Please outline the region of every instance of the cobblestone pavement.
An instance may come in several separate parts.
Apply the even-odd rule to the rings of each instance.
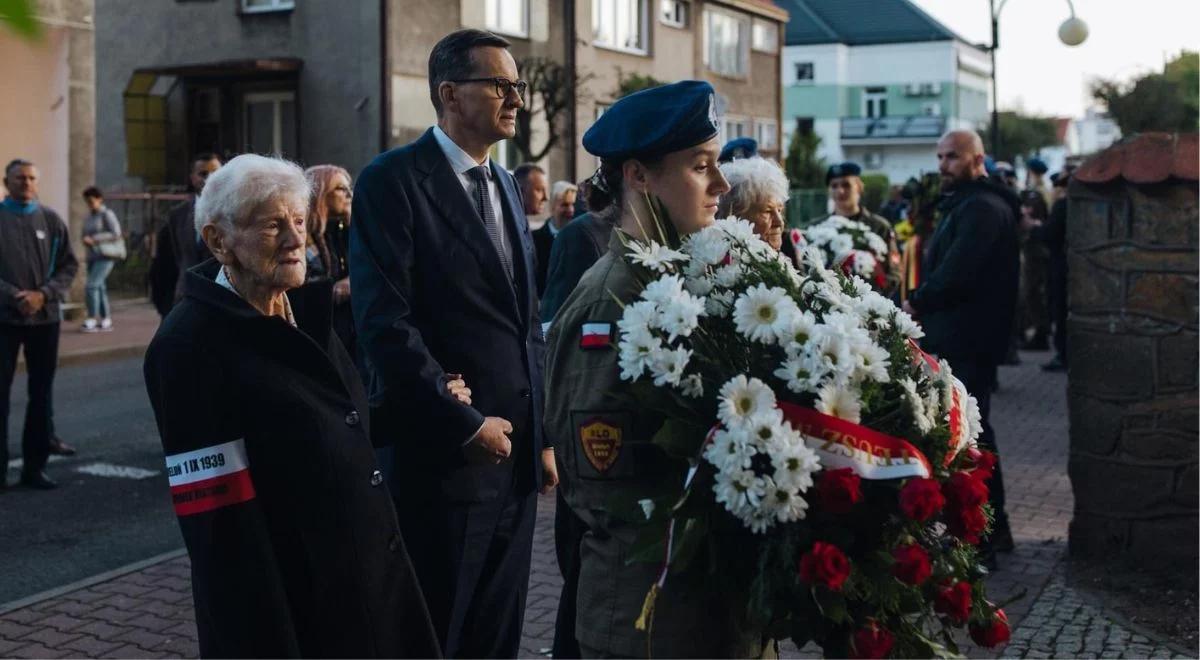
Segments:
[[[999,603],[1025,594],[1005,607],[1013,627],[1012,643],[1000,650],[976,649],[965,643],[962,650],[972,657],[1195,657],[1195,650],[1187,653],[1112,620],[1102,612],[1102,604],[1067,587],[1060,574],[1073,502],[1067,471],[1066,376],[1041,372],[1036,365],[1049,354],[1025,353],[1023,365],[1001,369],[1001,388],[993,397],[992,419],[1000,446],[1008,495],[1008,509],[1017,547],[1013,553],[999,556],[1000,569],[987,580],[991,598]],[[60,593],[0,615],[0,657],[196,657],[197,651],[187,558],[177,557],[103,581]],[[555,562],[553,538],[553,497],[540,498],[522,652],[523,657],[543,656],[550,647],[561,580]],[[815,649],[782,648],[784,657],[811,656]]]

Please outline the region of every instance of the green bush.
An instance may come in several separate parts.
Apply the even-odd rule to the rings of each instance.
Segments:
[[[863,174],[861,177],[864,187],[861,203],[861,206],[872,212],[877,212],[882,206],[887,198],[890,184],[889,178],[883,174]]]

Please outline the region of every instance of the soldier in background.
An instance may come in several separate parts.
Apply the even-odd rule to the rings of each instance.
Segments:
[[[888,244],[888,253],[883,264],[886,284],[881,294],[890,297],[898,290],[901,279],[901,260],[894,229],[889,221],[862,206],[861,202],[864,186],[861,176],[862,169],[857,163],[845,162],[831,166],[827,171],[826,178],[829,195],[835,204],[834,214],[865,224]]]

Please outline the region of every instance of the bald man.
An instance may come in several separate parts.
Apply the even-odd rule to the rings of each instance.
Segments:
[[[1019,264],[1017,220],[1020,216],[1020,200],[1011,189],[988,180],[984,166],[984,149],[979,135],[972,131],[952,131],[943,136],[936,147],[944,198],[939,207],[942,218],[931,237],[930,244],[922,265],[923,281],[904,303],[904,308],[919,320],[925,332],[922,348],[947,360],[953,371],[979,403],[983,426],[979,444],[999,455],[989,417],[991,392],[998,366],[1005,356],[1017,301]],[[994,550],[1011,551],[1013,543],[1004,506],[1003,480],[999,460],[989,486],[995,521],[993,532],[982,548],[988,563],[994,565]]]

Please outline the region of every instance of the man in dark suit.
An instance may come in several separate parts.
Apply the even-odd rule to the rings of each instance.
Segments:
[[[215,153],[203,153],[194,157],[189,175],[189,189],[193,194],[192,198],[175,206],[169,213],[167,221],[157,233],[155,256],[150,269],[151,298],[161,316],[165,317],[172,307],[182,299],[186,273],[192,267],[210,258],[211,254],[197,233],[194,221],[194,211],[196,199],[201,193],[209,175],[218,170],[223,163]]]
[[[994,528],[983,549],[988,556],[992,550],[1011,551],[1013,543],[1004,507],[1005,501],[1001,467],[993,429],[989,423],[990,395],[998,366],[1006,355],[1018,293],[1019,249],[1016,223],[1020,215],[1020,200],[1010,188],[987,179],[981,138],[973,131],[950,131],[938,143],[937,152],[944,196],[939,208],[943,217],[933,235],[922,265],[923,281],[904,303],[904,310],[918,318],[925,333],[921,347],[948,361],[954,374],[978,401],[984,429],[978,443],[997,454],[996,469],[989,483],[990,499],[995,515]]]
[[[537,257],[537,284],[539,299],[543,299],[546,288],[551,250],[558,234],[573,218],[578,187],[567,181],[556,181],[552,187],[550,197],[550,214],[545,223],[532,233]]]
[[[439,122],[415,142],[376,157],[359,176],[354,196],[350,246],[352,305],[360,342],[369,363],[374,440],[395,446],[394,491],[400,522],[446,657],[514,657],[518,654],[529,572],[537,490],[549,491],[558,483],[553,453],[542,432],[542,366],[545,347],[537,310],[532,241],[515,179],[487,156],[496,141],[512,137],[524,90],[506,40],[487,32],[467,29],[443,37],[429,56],[429,85]],[[447,390],[446,383],[462,375],[473,403],[462,404]]]

